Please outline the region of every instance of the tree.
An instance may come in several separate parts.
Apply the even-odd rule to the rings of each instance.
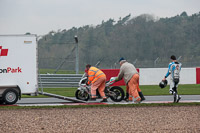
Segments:
[[[49,68],[56,68],[58,63],[62,58],[66,56],[74,46],[74,35],[78,35],[79,39],[80,57],[80,66],[83,66],[87,63],[94,65],[99,59],[103,58],[101,65],[102,68],[108,68],[118,61],[118,59],[122,56],[132,62],[138,59],[138,67],[151,67],[154,61],[157,57],[164,62],[160,65],[166,66],[168,63],[170,54],[175,54],[178,56],[182,56],[182,58],[185,62],[190,61],[190,57],[193,56],[192,59],[200,59],[200,13],[198,13],[188,16],[186,12],[182,12],[181,14],[173,17],[167,18],[160,18],[158,21],[153,15],[145,14],[132,18],[130,14],[120,19],[115,24],[115,20],[110,18],[106,21],[102,21],[102,23],[96,26],[87,25],[78,28],[74,27],[68,30],[51,31],[41,39],[39,41],[39,62],[40,67]],[[62,67],[65,69],[69,69],[73,70],[73,63],[69,63]],[[74,55],[71,55],[69,61],[74,61]]]

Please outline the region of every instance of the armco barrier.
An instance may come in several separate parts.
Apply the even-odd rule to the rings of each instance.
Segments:
[[[39,83],[39,87],[48,88],[57,88],[74,87],[78,87],[78,84],[82,76],[82,74],[40,74],[39,78],[38,79]],[[140,68],[142,69],[137,69],[140,75],[140,85],[158,85],[159,83],[164,77],[167,72],[167,68]],[[200,68],[182,68],[181,73],[180,83],[178,84],[200,84]],[[102,71],[106,74],[107,80],[108,81],[111,77],[115,77],[118,76],[119,70],[120,69],[102,69]],[[113,84],[113,86],[123,86],[125,85],[124,80],[122,80]],[[167,80],[169,80],[169,76]]]
[[[39,78],[38,76],[39,86],[41,88],[58,88],[73,87],[78,87],[78,84],[82,76],[82,74],[40,74]]]

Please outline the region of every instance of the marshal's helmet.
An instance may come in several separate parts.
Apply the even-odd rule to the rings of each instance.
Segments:
[[[159,84],[160,88],[165,88],[167,85],[168,81],[166,80],[162,80]]]

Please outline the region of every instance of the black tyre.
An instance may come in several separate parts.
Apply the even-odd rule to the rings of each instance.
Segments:
[[[76,98],[80,100],[88,101],[89,97],[89,94],[86,92],[85,91],[83,92],[79,90],[77,90],[75,94]]]
[[[115,95],[111,95],[110,98],[115,102],[119,102],[123,100],[125,95],[123,89],[121,87],[115,86],[111,88],[110,91],[115,93],[113,94]]]
[[[8,105],[13,104],[15,104],[18,100],[19,96],[17,91],[15,89],[9,88],[11,89],[6,89],[3,94],[2,96],[3,98],[3,102],[4,100],[5,104],[10,104]]]

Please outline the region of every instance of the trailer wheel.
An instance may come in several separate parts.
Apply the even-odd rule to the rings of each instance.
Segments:
[[[19,96],[17,91],[15,89],[9,88],[10,89],[6,89],[3,94],[2,97],[3,95],[3,100],[5,103],[6,104],[15,104],[18,100]]]

